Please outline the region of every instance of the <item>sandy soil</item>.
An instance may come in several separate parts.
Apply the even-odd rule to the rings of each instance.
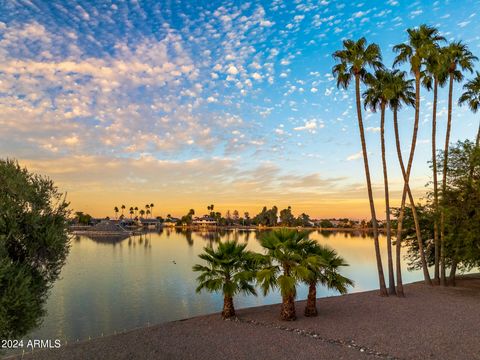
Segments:
[[[459,279],[455,288],[429,287],[417,282],[406,286],[406,298],[380,298],[375,291],[318,299],[319,317],[307,318],[303,316],[304,301],[297,302],[297,322],[283,322],[278,320],[279,305],[275,305],[237,310],[238,321],[223,321],[218,314],[193,318],[130,331],[125,333],[65,346],[58,350],[38,351],[23,357],[29,359],[207,359],[353,359],[377,358],[382,359],[480,359],[480,276]]]

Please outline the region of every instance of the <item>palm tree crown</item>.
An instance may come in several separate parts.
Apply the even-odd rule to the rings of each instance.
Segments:
[[[333,57],[340,63],[333,67],[333,73],[337,78],[337,86],[342,87],[346,89],[349,85],[353,77],[358,75],[363,81],[368,74],[367,67],[371,67],[375,69],[379,69],[383,68],[382,59],[380,49],[377,44],[370,44],[367,46],[366,38],[362,37],[358,41],[348,40],[343,41],[344,49],[334,52]]]
[[[425,63],[425,59],[429,58],[433,52],[437,49],[439,41],[445,41],[444,37],[439,35],[439,31],[435,28],[424,24],[419,27],[407,29],[408,37],[408,42],[394,46],[392,50],[398,54],[394,61],[394,66],[399,65],[406,62],[410,63],[411,70],[413,74],[418,74],[421,70],[422,65]]]
[[[465,91],[461,96],[458,101],[459,105],[468,104],[471,111],[475,113],[478,111],[480,104],[480,72],[477,71],[475,78],[469,81],[465,84],[463,88]]]
[[[389,90],[388,97],[389,107],[393,110],[400,110],[402,107],[402,105],[411,106],[415,106],[415,101],[414,80],[410,79],[407,79],[407,75],[405,71],[394,70],[391,74],[389,85]]]
[[[466,71],[473,72],[473,63],[479,59],[471,53],[467,46],[460,41],[456,42],[453,42],[444,48],[444,54],[448,73],[452,76],[455,81],[463,81],[463,75],[462,71]]]

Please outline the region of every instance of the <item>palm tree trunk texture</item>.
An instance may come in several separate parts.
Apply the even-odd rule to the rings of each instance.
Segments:
[[[224,304],[222,313],[222,317],[223,319],[227,319],[235,316],[235,311],[234,307],[233,298],[232,296],[224,295]]]
[[[422,264],[422,268],[424,272],[425,284],[432,285],[430,278],[423,248],[423,243],[418,218],[414,201],[409,184],[409,178],[413,161],[413,157],[418,129],[418,122],[414,128],[411,150],[410,151],[409,161],[405,170],[405,168],[401,151],[400,140],[398,128],[398,115],[396,109],[394,112],[394,124],[396,144],[397,154],[404,179],[404,188],[402,193],[402,197],[400,213],[398,218],[397,235],[397,253],[396,257],[397,263],[397,283],[399,283],[397,287],[397,292],[400,292],[399,296],[404,296],[403,289],[403,284],[401,284],[401,273],[400,256],[403,224],[405,209],[406,196],[408,195],[412,210],[419,249]],[[400,273],[400,284],[399,282],[399,272]]]
[[[362,148],[365,171],[369,201],[371,214],[374,239],[374,245],[379,279],[380,295],[383,296],[388,296],[385,281],[379,244],[378,235],[378,227],[375,210],[372,187],[371,182],[366,145],[363,123],[361,110],[360,89],[360,78],[357,73],[355,77],[356,101],[357,115]]]
[[[392,250],[391,241],[391,229],[390,212],[389,197],[388,176],[386,159],[385,142],[385,110],[386,104],[382,102],[381,109],[381,144],[382,160],[384,180],[385,195],[386,217],[387,252],[389,285],[388,290],[389,295],[396,295],[395,282],[393,268]]]
[[[440,285],[440,241],[439,237],[438,214],[438,184],[437,173],[436,150],[436,125],[438,84],[437,77],[434,80],[434,87],[433,92],[434,96],[433,101],[432,128],[432,157],[433,177],[434,199],[434,211],[435,215],[434,220],[434,237],[435,255],[434,276],[434,280],[435,284]]]
[[[304,315],[307,317],[312,317],[317,316],[318,312],[317,313],[316,302],[316,282],[310,282],[309,287],[309,291],[307,299],[307,303],[304,311]]]
[[[478,147],[480,144],[480,123],[479,126],[477,133],[476,143],[476,147]]]
[[[442,193],[444,196],[446,189],[446,184],[448,161],[448,155],[450,135],[451,127],[452,107],[453,85],[453,74],[450,74],[449,83],[448,108],[447,127],[446,132],[444,152],[443,166],[442,187]],[[441,285],[446,286],[447,284],[446,278],[445,249],[445,214],[444,209],[442,209],[441,216],[441,222],[440,241],[441,247],[440,251],[441,257]]]
[[[288,296],[283,296],[283,299],[281,309],[281,320],[288,321],[292,321],[296,319],[295,305],[294,300],[294,296],[292,295],[286,295]]]

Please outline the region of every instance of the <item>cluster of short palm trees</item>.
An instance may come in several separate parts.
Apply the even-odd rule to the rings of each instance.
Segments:
[[[409,183],[417,139],[421,102],[421,87],[433,92],[432,127],[432,155],[434,207],[436,216],[434,227],[435,262],[434,273],[434,284],[446,284],[444,248],[444,221],[445,215],[439,199],[445,191],[448,155],[452,118],[453,83],[463,81],[463,72],[473,72],[473,64],[477,59],[463,42],[458,41],[447,44],[445,39],[436,28],[425,25],[407,30],[408,38],[407,42],[394,46],[393,50],[397,55],[393,64],[393,68],[406,63],[414,79],[408,79],[407,73],[398,69],[390,70],[382,63],[381,49],[375,44],[368,44],[364,37],[357,41],[345,40],[342,49],[332,54],[337,63],[332,70],[337,80],[337,86],[346,89],[353,81],[355,86],[357,114],[374,235],[374,241],[381,295],[396,294],[403,297],[403,289],[400,256],[403,221],[407,196],[412,210],[425,283],[432,284],[426,259],[419,220]],[[364,107],[380,113],[380,126],[383,172],[385,192],[388,269],[389,286],[387,291],[378,241],[378,232],[362,115],[362,94]],[[400,212],[397,219],[396,244],[396,268],[397,288],[395,282],[393,267],[388,179],[385,151],[385,114],[387,109],[392,110],[397,154],[404,181]],[[437,102],[438,88],[448,83],[448,113],[442,169],[442,192],[438,192],[436,132]],[[403,106],[412,106],[415,111],[413,131],[409,157],[406,165],[402,157],[398,126],[398,111]],[[459,105],[467,103],[472,111],[476,112],[480,103],[480,73],[476,72],[476,77],[464,86],[465,92],[459,99]],[[477,147],[480,136],[480,126],[477,135]],[[361,85],[367,88],[361,93]]]
[[[307,283],[309,290],[304,315],[309,316],[317,316],[316,299],[316,287],[319,283],[343,294],[347,292],[348,286],[353,286],[353,282],[339,273],[339,268],[348,265],[334,250],[320,244],[309,238],[309,232],[286,229],[280,229],[263,234],[258,241],[265,250],[264,255],[246,250],[246,244],[240,244],[235,241],[220,242],[216,248],[207,246],[199,257],[206,263],[194,265],[193,271],[199,272],[197,292],[204,290],[212,292],[221,292],[224,297],[224,304],[222,314],[223,319],[235,316],[233,297],[239,293],[257,295],[255,284],[259,286],[265,295],[271,290],[278,289],[282,295],[281,320],[296,320],[295,304],[296,290],[299,282]]]
[[[146,216],[147,218],[151,216],[152,218],[153,216],[153,212],[154,204],[153,203],[149,204],[145,204],[144,209],[140,208],[140,210],[137,206],[129,208],[130,219],[134,218],[133,217],[133,216],[137,217],[139,214],[141,218],[142,217]],[[118,214],[121,208],[121,213],[120,217],[124,219],[124,213],[126,209],[126,205],[121,205],[120,209],[116,206],[114,207],[114,211],[117,218],[118,218]]]

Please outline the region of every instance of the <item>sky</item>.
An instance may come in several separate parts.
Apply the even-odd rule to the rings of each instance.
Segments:
[[[16,159],[30,170],[51,177],[62,192],[66,192],[72,208],[98,216],[113,215],[113,206],[139,206],[155,203],[155,215],[184,215],[191,207],[200,215],[207,212],[206,206],[213,203],[218,211],[235,210],[257,214],[263,206],[292,207],[295,215],[305,211],[313,217],[341,217],[368,218],[369,211],[355,108],[353,89],[339,90],[330,70],[334,64],[332,53],[341,48],[343,39],[365,37],[381,46],[384,63],[390,67],[394,58],[391,47],[406,40],[406,29],[425,23],[437,27],[449,41],[462,40],[480,57],[480,1],[474,1],[265,1],[60,1],[0,0],[0,157]],[[419,201],[425,193],[430,178],[432,96],[423,89],[420,127],[411,185]],[[378,218],[384,218],[383,185],[378,114],[364,111],[364,119]],[[388,112],[386,129],[388,165],[392,203],[398,207],[402,184],[394,143],[392,119]],[[452,141],[474,139],[480,117],[455,105],[453,110]],[[399,114],[404,157],[408,156],[414,115],[412,109],[406,109]],[[446,134],[447,90],[439,90],[438,146]],[[458,99],[462,84],[455,84],[454,99]]]

